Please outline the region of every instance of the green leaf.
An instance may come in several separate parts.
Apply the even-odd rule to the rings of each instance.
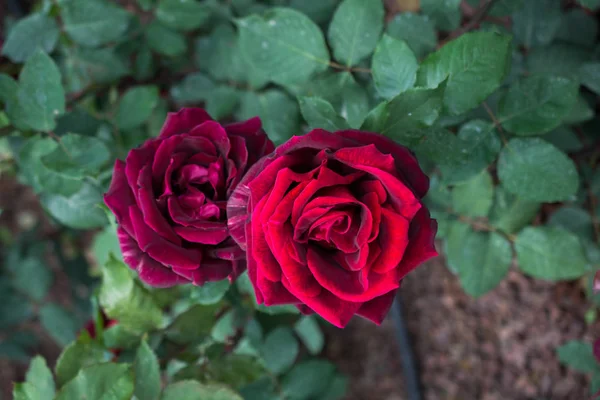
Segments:
[[[268,374],[259,359],[255,357],[233,354],[229,354],[224,356],[212,359],[210,364],[204,374],[198,378],[211,383],[216,383],[225,384],[232,388],[238,389]],[[192,367],[197,376],[198,367]]]
[[[127,329],[133,332],[145,332],[159,326],[162,321],[162,313],[160,309],[154,302],[147,290],[134,280],[127,266],[113,258],[106,263],[103,269],[103,280],[99,297],[100,303],[106,313],[111,319],[115,319]]]
[[[244,325],[243,316],[240,309],[232,309],[219,318],[212,328],[210,333],[212,338],[217,342],[221,343],[225,343],[229,341],[236,333],[238,329]]]
[[[384,34],[375,51],[372,62],[372,70],[374,83],[377,91],[380,96],[386,99],[390,99],[411,88],[416,81],[416,76],[419,66],[416,57],[405,42]]]
[[[490,223],[495,227],[508,234],[517,232],[530,223],[537,214],[540,209],[541,204],[537,202],[523,199],[505,190],[503,186],[500,185],[496,187],[494,202],[490,217]]]
[[[580,9],[572,9],[562,15],[560,28],[557,34],[557,39],[576,44],[590,47],[594,45],[596,37],[598,36],[598,23],[595,18],[584,11]]]
[[[26,382],[22,383],[18,383],[14,384],[13,391],[13,400],[38,400],[40,397],[39,389],[36,388],[33,384]]]
[[[0,294],[0,325],[3,327],[10,327],[18,324],[31,318],[33,314],[33,308],[31,303],[26,298],[21,295],[16,293],[12,290],[6,290],[5,292]]]
[[[69,196],[61,194],[43,193],[40,199],[43,206],[47,211],[62,224],[77,229],[90,229],[105,226],[107,221],[106,216],[102,210],[97,206],[102,203],[102,192],[98,187],[88,182],[84,182],[80,189],[75,193]]]
[[[265,81],[259,83],[259,87],[264,85],[268,80],[260,71],[256,71],[252,64],[245,62],[239,43],[238,36],[236,32],[231,24],[220,24],[209,35],[199,37],[195,42],[195,62],[198,67],[207,72],[215,79],[222,80],[245,81],[250,77],[249,81]]]
[[[548,202],[565,201],[575,195],[579,187],[579,177],[575,164],[562,152],[552,145],[540,139],[512,139],[501,152],[498,163],[498,175],[505,188],[512,193],[517,195],[526,200],[541,202]]]
[[[579,75],[582,84],[591,90],[595,93],[600,95],[600,62],[593,63],[588,63],[583,65],[579,70]]]
[[[308,350],[310,354],[315,355],[319,354],[323,349],[325,342],[324,335],[315,317],[313,316],[304,316],[294,324],[294,330]]]
[[[90,137],[95,136],[103,125],[103,121],[93,116],[82,108],[74,108],[73,110],[69,111],[57,119],[57,126],[54,132],[57,136],[61,137],[66,135],[71,132],[75,132],[81,135]]]
[[[166,336],[175,342],[180,344],[184,344],[202,340],[209,335],[216,320],[215,314],[217,310],[215,306],[211,306],[195,305],[176,317],[176,318],[166,331]]]
[[[80,48],[67,51],[62,66],[66,84],[67,91],[71,93],[80,91],[93,84],[104,84],[113,82],[129,73],[129,67],[115,52],[113,48],[93,49]]]
[[[596,10],[596,9],[600,8],[600,0],[577,0],[579,4],[580,4],[584,7],[588,8],[592,10]]]
[[[12,278],[12,283],[15,288],[35,300],[40,301],[47,295],[48,291],[52,285],[53,279],[52,272],[40,257],[33,256],[29,256],[19,261],[18,265],[12,266],[14,275]]]
[[[276,393],[276,389],[274,384],[272,380],[268,377],[264,377],[241,388],[240,392],[244,400],[281,400],[281,397]]]
[[[562,14],[560,7],[560,2],[555,0],[528,0],[524,2],[524,7],[513,14],[513,33],[517,44],[522,45],[528,48],[549,44],[556,36],[560,28]]]
[[[15,97],[18,90],[18,84],[13,78],[6,74],[0,72],[0,102],[8,104],[9,100],[13,99]]]
[[[547,75],[555,77],[563,77],[576,80],[579,68],[586,62],[590,60],[590,53],[586,49],[563,43],[556,43],[548,46],[536,47],[529,52],[526,59],[526,69],[530,75]]]
[[[341,400],[347,393],[348,383],[349,379],[345,376],[339,374],[334,376],[325,393],[319,400]]]
[[[500,282],[507,274],[512,260],[512,252],[510,243],[501,235],[497,233],[470,232],[467,236],[463,238],[463,246],[460,255],[460,263],[458,267],[459,278],[462,286],[467,293],[474,297],[482,296],[497,286]]]
[[[240,47],[252,65],[253,65],[272,81],[283,85],[288,84],[301,83],[307,81],[313,73],[325,70],[329,64],[329,54],[321,31],[308,17],[292,9],[278,8],[272,8],[262,16],[253,15],[237,21],[240,34]]]
[[[480,120],[473,120],[461,126],[457,136],[460,141],[462,152],[465,156],[457,163],[439,166],[445,181],[450,184],[455,183],[461,183],[470,179],[488,167],[496,158],[501,149],[502,144],[497,134],[493,124]]]
[[[110,151],[104,143],[104,142],[96,138],[84,136],[72,133],[68,133],[60,139],[60,145],[53,151],[42,158],[42,162],[48,169],[71,178],[83,178],[87,176],[96,175],[102,166],[107,163],[111,156]]]
[[[209,20],[211,13],[209,6],[205,3],[200,3],[194,0],[160,0],[156,13],[156,18],[166,26],[172,29],[184,31],[191,31],[201,26]]]
[[[139,347],[138,347],[133,365],[133,369],[135,380],[135,389],[134,394],[138,399],[151,400],[159,400],[161,389],[161,376],[160,367],[156,356],[145,340],[142,341]]]
[[[263,128],[268,134],[271,140],[278,144],[282,143],[290,138],[294,135],[299,133],[299,108],[297,103],[284,92],[276,89],[270,89],[260,93],[249,92],[244,93],[241,100],[241,106],[237,116],[239,120],[243,120],[258,116],[262,119]]]
[[[124,130],[136,128],[141,125],[149,119],[159,100],[159,89],[155,86],[138,86],[127,91],[121,100],[119,104],[116,116],[116,122],[118,127]]]
[[[575,235],[561,228],[541,227],[527,227],[518,234],[515,245],[519,267],[524,273],[537,278],[553,281],[573,279],[578,278],[586,272],[587,262],[582,245]]]
[[[584,145],[574,131],[571,129],[563,126],[556,129],[544,135],[544,139],[552,144],[558,148],[566,152],[574,152],[583,149]]]
[[[581,238],[587,238],[592,239],[594,238],[593,227],[593,222],[589,212],[581,208],[573,206],[564,206],[552,213],[547,223],[548,226],[561,227],[574,233]]]
[[[411,146],[411,140],[401,143],[406,145],[412,148],[419,157],[424,157],[431,161],[441,165],[456,164],[462,163],[466,156],[463,150],[462,142],[450,131],[440,128],[435,127],[418,133],[422,136],[417,136],[412,139],[417,141]]]
[[[289,6],[305,14],[315,21],[318,24],[325,24],[330,21],[333,14],[338,4],[338,0],[291,0]]]
[[[239,400],[243,400],[241,397],[230,389],[219,385],[208,385],[202,384],[196,381],[189,380],[175,383],[166,387],[160,400]]]
[[[444,31],[449,31],[459,28],[461,16],[460,7],[461,0],[420,0],[420,5],[422,12],[432,18],[438,28]]]
[[[226,294],[230,286],[229,280],[221,280],[223,281],[211,282],[207,282],[200,286],[193,286],[191,294],[191,299],[196,303],[204,305],[209,305],[218,303]]]
[[[94,400],[130,400],[134,390],[134,380],[133,373],[130,366],[125,364],[104,363],[90,366],[82,369],[75,378],[65,385],[57,395],[56,400],[73,400],[77,399]]]
[[[434,24],[432,20],[426,16],[413,13],[407,12],[398,14],[387,24],[386,34],[399,40],[404,40],[409,46],[419,59],[421,59],[436,48],[438,42]]]
[[[431,88],[436,87],[442,82],[447,79],[446,89],[444,95],[444,104],[451,115],[459,115],[477,106],[498,88],[506,76],[511,61],[511,37],[491,32],[475,32],[465,34],[447,44],[437,51],[428,56],[422,63],[417,75],[417,85]]]
[[[355,65],[373,52],[376,46],[383,28],[384,11],[383,2],[379,0],[370,1],[356,0],[343,0],[336,10],[329,26],[328,35],[328,39],[333,51],[335,59],[340,62],[349,67]]]
[[[80,369],[97,363],[109,361],[113,355],[98,344],[94,342],[86,341],[81,339],[70,344],[63,350],[56,363],[55,370],[58,386],[62,386],[76,376]]]
[[[51,53],[54,49],[57,43],[59,35],[59,31],[58,26],[53,19],[42,14],[32,14],[25,18],[18,21],[12,28],[2,48],[2,54],[6,56],[16,63],[20,63],[25,61],[39,49],[47,53]]]
[[[55,141],[48,137],[43,137],[36,135],[27,140],[18,153],[18,163],[22,180],[32,187],[37,193],[46,192],[61,194],[69,196],[80,190],[82,185],[81,181],[66,178],[46,168],[41,161],[42,157],[56,149],[58,145]]]
[[[172,86],[170,92],[171,96],[178,104],[192,104],[207,100],[215,88],[215,84],[209,77],[202,73],[193,73],[187,75],[181,82]]]
[[[26,382],[35,388],[38,394],[36,398],[31,398],[31,400],[52,400],[54,397],[56,389],[53,376],[44,358],[40,356],[36,356],[32,360],[26,375]]]
[[[351,128],[359,128],[363,122],[370,108],[368,95],[365,89],[361,85],[356,82],[351,73],[347,72],[334,73],[328,72],[317,77],[300,88],[298,96],[319,97],[331,103],[335,111],[347,121]]]
[[[92,245],[92,249],[96,265],[103,266],[109,259],[111,255],[121,261],[122,261],[122,254],[115,228],[111,226],[107,226],[95,235]]]
[[[39,312],[40,320],[41,324],[49,334],[59,345],[64,346],[73,341],[79,328],[79,324],[74,320],[73,315],[62,307],[56,304],[51,303],[43,306]]]
[[[267,336],[262,347],[262,354],[266,367],[273,373],[277,375],[281,374],[288,370],[294,363],[299,352],[299,345],[291,330],[286,327],[278,327],[267,335]]]
[[[167,57],[175,57],[184,54],[187,49],[185,37],[181,34],[166,27],[159,22],[153,21],[147,27],[145,33],[146,42],[151,49],[156,52]]]
[[[84,1],[76,0],[60,0],[59,5],[65,32],[77,43],[89,47],[96,47],[120,39],[125,32],[129,24],[130,16],[127,12],[113,3],[102,0],[88,0]]]
[[[581,341],[573,340],[564,344],[556,349],[557,355],[560,362],[580,372],[587,373],[597,373],[600,371],[600,367],[594,356],[592,345]]]
[[[103,339],[105,347],[111,349],[130,349],[136,346],[140,342],[140,338],[138,334],[131,332],[126,329],[120,324],[117,324],[109,327],[105,327],[103,334]]]
[[[467,182],[455,186],[452,192],[452,199],[453,209],[460,214],[475,217],[486,217],[491,209],[494,197],[494,187],[491,175],[486,171],[484,171]]]
[[[595,114],[594,110],[586,99],[580,93],[573,107],[569,112],[567,116],[563,119],[563,123],[569,125],[578,124],[593,119]]]
[[[218,120],[232,115],[239,104],[242,93],[237,89],[233,87],[225,85],[221,85],[216,87],[214,91],[210,95],[206,103],[206,110],[214,119]]]
[[[27,60],[19,76],[19,87],[14,102],[10,101],[7,108],[7,113],[12,122],[18,127],[42,131],[52,131],[56,125],[55,118],[65,112],[65,94],[61,82],[61,76],[57,67],[48,55],[39,50]]]
[[[444,93],[443,87],[439,87],[435,89],[414,88],[400,94],[390,101],[385,110],[379,111],[383,115],[383,119],[381,133],[394,139],[402,143],[401,138],[415,136],[409,131],[426,128],[433,125],[440,115],[442,107],[442,97]]]
[[[289,373],[285,375],[281,383],[282,390],[284,395],[291,400],[307,400],[324,393],[327,389],[328,384],[335,373],[335,366],[329,362],[322,360],[311,360],[297,364]]]
[[[345,119],[338,115],[331,104],[327,101],[318,97],[298,97],[301,113],[311,129],[319,128],[334,132],[340,130],[348,129],[349,127]]]
[[[464,248],[465,238],[474,233],[469,224],[457,221],[450,221],[448,231],[444,245],[444,254],[446,255],[448,267],[454,274],[458,274],[461,268],[461,266],[464,260],[464,254],[465,246]]]

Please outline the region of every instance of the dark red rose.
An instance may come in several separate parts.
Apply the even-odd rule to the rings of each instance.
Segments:
[[[271,152],[274,147],[262,129],[260,118],[254,118],[244,122],[222,126],[213,120],[203,109],[189,108],[169,115],[158,137],[147,141],[140,147],[129,152],[125,162],[117,160],[109,191],[104,198],[106,204],[116,216],[118,227],[118,236],[125,262],[138,273],[143,281],[153,286],[165,287],[190,282],[198,285],[227,278],[232,279],[245,269],[245,254],[229,236],[226,220],[226,202],[248,168],[262,156]]]
[[[304,136],[294,137],[252,167],[229,200],[227,211],[231,235],[247,252],[249,277],[254,287],[258,303],[267,305],[294,304],[304,313],[316,313],[338,327],[344,327],[355,313],[379,324],[385,316],[403,277],[422,262],[438,254],[433,246],[437,225],[420,199],[428,192],[429,182],[409,150],[378,134],[350,130],[332,133],[322,130],[314,130]]]

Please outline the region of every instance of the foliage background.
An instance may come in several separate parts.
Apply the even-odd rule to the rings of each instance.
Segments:
[[[0,171],[33,188],[49,218],[50,227],[32,226],[16,238],[9,229],[3,233],[4,255],[0,309],[3,357],[26,361],[36,348],[37,337],[27,326],[36,320],[61,347],[70,344],[92,314],[99,321],[100,308],[120,323],[92,341],[84,336],[74,346],[126,349],[118,358],[128,362],[156,351],[168,382],[188,378],[229,384],[249,398],[247,386],[260,383],[263,390],[294,398],[333,398],[343,391],[343,377],[333,379],[334,385],[303,395],[296,380],[307,382],[306,363],[318,362],[323,374],[337,374],[331,364],[310,359],[321,351],[323,338],[316,321],[254,307],[243,279],[229,292],[224,284],[159,291],[141,286],[114,257],[119,255],[112,218],[98,205],[109,182],[113,160],[158,132],[167,112],[183,106],[203,104],[214,118],[225,121],[260,116],[268,134],[277,143],[315,127],[333,130],[351,127],[380,132],[412,148],[432,177],[432,190],[426,201],[440,223],[439,237],[450,268],[468,294],[477,298],[494,289],[513,267],[533,278],[551,281],[578,280],[589,297],[588,322],[594,322],[599,298],[591,293],[592,278],[600,263],[599,203],[600,185],[597,106],[600,89],[600,55],[595,1],[502,0],[491,3],[422,0],[414,10],[394,14],[379,1],[296,0],[270,1],[236,0],[143,0],[122,2],[98,0],[36,1],[27,17],[5,19],[0,70],[0,130]],[[594,387],[600,384],[600,368],[591,357],[591,345],[580,341],[565,344],[556,354],[561,361],[593,376]],[[251,376],[204,371],[202,376],[184,375],[186,366],[211,361],[237,366],[232,357],[246,358]],[[294,355],[281,366],[271,366],[270,352]],[[69,301],[59,301],[49,290],[60,281]],[[108,361],[110,354],[93,348],[91,361]],[[183,346],[185,354],[174,357],[168,350],[170,346]],[[121,366],[112,364],[108,376],[122,376]],[[74,371],[89,363],[74,360]],[[54,369],[59,383],[69,380]],[[206,325],[185,323],[185,317]]]

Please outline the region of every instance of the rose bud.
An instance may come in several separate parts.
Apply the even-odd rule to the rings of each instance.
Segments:
[[[257,303],[268,305],[294,304],[304,313],[316,313],[337,327],[344,327],[355,313],[378,324],[382,322],[405,275],[427,259],[437,255],[434,244],[437,225],[421,201],[429,187],[429,179],[421,170],[416,159],[409,150],[378,134],[350,130],[333,133],[317,129],[303,136],[294,137],[277,148],[275,152],[257,162],[249,171],[230,198],[227,209],[231,235],[247,253],[249,278],[254,287]]]
[[[229,236],[226,220],[226,202],[248,168],[262,156],[271,152],[274,147],[262,129],[260,118],[253,118],[244,122],[222,125],[212,119],[202,108],[188,108],[169,115],[158,137],[147,141],[141,146],[130,151],[125,161],[116,160],[110,189],[104,198],[106,204],[116,216],[119,240],[125,262],[138,273],[141,280],[152,286],[165,287],[191,282],[198,285],[227,278],[233,279],[246,268],[245,254]]]

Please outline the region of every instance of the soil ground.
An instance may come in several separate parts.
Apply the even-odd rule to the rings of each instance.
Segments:
[[[560,365],[555,353],[556,347],[571,339],[592,341],[600,335],[600,323],[586,324],[583,317],[587,307],[581,288],[575,283],[554,284],[528,278],[515,270],[492,292],[476,300],[464,294],[456,278],[444,265],[442,256],[418,268],[406,278],[401,288],[405,313],[418,361],[425,400],[589,400],[589,378]],[[391,314],[380,328],[362,319],[354,319],[345,330],[331,329],[327,353],[350,378],[350,392],[346,400],[407,400]]]

